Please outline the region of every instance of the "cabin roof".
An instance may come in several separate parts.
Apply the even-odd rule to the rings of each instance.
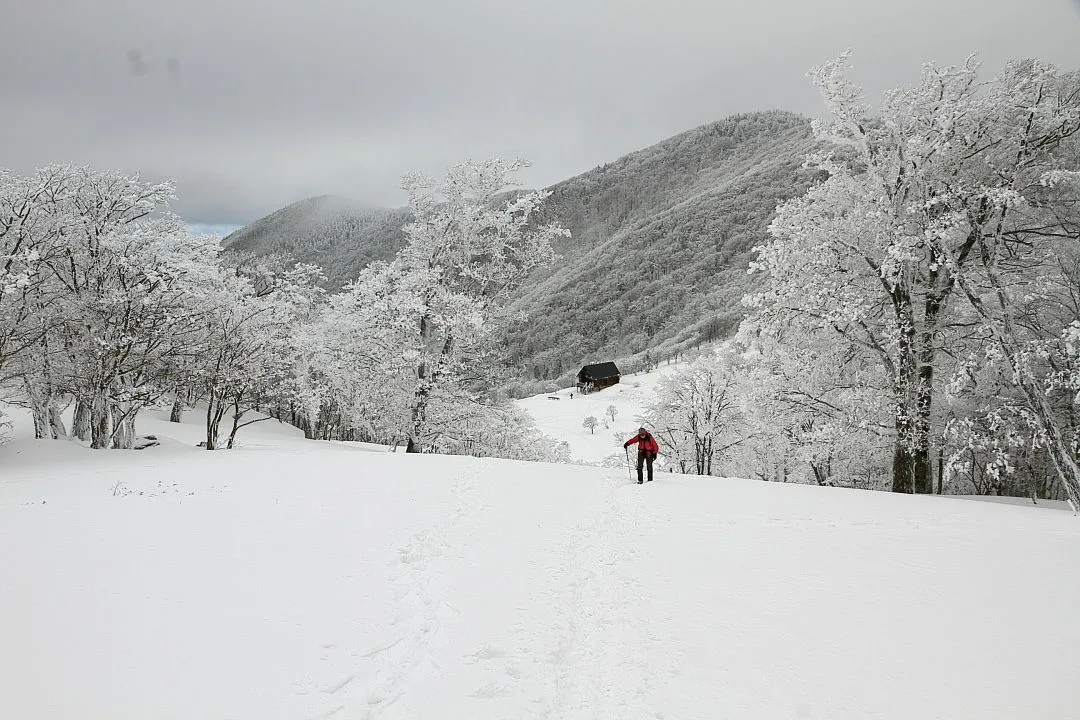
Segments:
[[[578,374],[579,378],[586,376],[594,380],[598,380],[619,377],[621,374],[614,362],[604,362],[582,366]]]

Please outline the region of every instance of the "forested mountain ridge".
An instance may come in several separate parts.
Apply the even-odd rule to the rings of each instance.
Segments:
[[[523,364],[533,378],[552,378],[572,369],[580,360],[627,356],[662,344],[715,339],[733,330],[742,314],[739,300],[748,286],[747,270],[751,248],[763,239],[777,203],[803,193],[816,176],[802,167],[806,155],[816,147],[808,119],[790,113],[776,111],[735,116],[680,135],[554,186],[543,213],[569,226],[574,236],[558,245],[559,262],[536,273],[521,290],[513,308],[526,316],[510,328],[507,341],[513,358]]]
[[[337,288],[355,279],[362,268],[374,260],[390,260],[405,242],[402,229],[410,216],[405,208],[392,209],[363,207],[346,197],[325,195],[305,199],[289,205],[232,233],[222,241],[229,250],[245,250],[257,255],[282,254],[298,261],[318,265],[326,272],[329,286]]]
[[[816,145],[807,119],[790,112],[770,111],[737,115],[686,132],[554,185],[541,211],[540,221],[557,221],[571,230],[572,236],[556,243],[557,262],[533,274],[517,293],[512,307],[521,317],[510,325],[505,339],[509,354],[534,379],[554,378],[586,359],[622,357],[665,344],[714,340],[733,329],[741,316],[740,299],[748,284],[746,272],[752,246],[763,240],[777,203],[805,192],[814,175],[801,167],[806,156]],[[333,288],[353,280],[361,268],[372,260],[389,259],[404,242],[401,227],[408,219],[407,209],[362,209],[343,198],[323,196],[292,204],[230,235],[224,242],[231,249],[245,249],[257,254],[278,253],[322,266]]]

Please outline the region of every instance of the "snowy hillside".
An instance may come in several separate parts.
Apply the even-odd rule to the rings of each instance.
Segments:
[[[669,375],[685,365],[667,364],[651,372],[623,376],[619,384],[584,396],[571,388],[518,400],[518,405],[528,412],[544,435],[569,443],[572,460],[585,463],[625,462],[622,443],[635,433],[640,424],[637,419],[645,407],[655,396],[655,387],[660,378]],[[582,425],[587,416],[596,417],[600,424],[592,432]],[[608,413],[609,406],[616,409],[614,421]]]
[[[650,486],[630,485],[621,470],[361,451],[348,445],[307,442],[283,426],[253,425],[245,449],[209,453],[191,448],[195,425],[179,427],[149,417],[142,429],[180,438],[149,450],[91,452],[65,442],[16,439],[0,451],[0,717],[146,719],[469,718],[852,718],[1066,718],[1080,705],[1074,660],[1080,637],[1080,522],[1064,512],[936,498],[666,475]],[[548,402],[561,408],[604,401],[599,395]],[[623,410],[629,416],[634,394],[627,383]]]

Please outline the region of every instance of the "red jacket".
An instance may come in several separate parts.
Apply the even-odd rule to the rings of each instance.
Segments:
[[[639,433],[625,443],[624,447],[637,443],[639,446],[639,453],[650,453],[655,456],[658,452],[659,448],[657,443],[651,434],[646,433],[643,437]]]

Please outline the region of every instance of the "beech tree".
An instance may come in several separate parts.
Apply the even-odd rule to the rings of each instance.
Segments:
[[[25,178],[13,176],[9,171],[0,171],[0,384],[21,374],[11,366],[15,359],[41,340],[50,327],[48,320],[41,312],[49,301],[48,290],[43,284],[44,275],[41,271],[42,254],[48,250],[45,244],[47,236],[46,219],[41,211],[42,199],[51,188],[48,178]]]
[[[299,350],[296,343],[296,327],[314,292],[304,268],[284,274],[281,285],[275,291],[260,292],[250,278],[239,275],[226,276],[213,301],[213,310],[208,319],[205,361],[195,373],[206,404],[206,450],[220,448],[220,424],[227,413],[233,422],[225,446],[230,449],[234,446],[236,434],[242,427],[267,419],[266,415],[249,418],[249,411],[281,402],[291,394]]]
[[[957,68],[927,65],[920,84],[888,93],[878,118],[872,117],[859,89],[846,80],[846,54],[810,72],[832,117],[814,125],[818,136],[836,143],[837,153],[812,157],[808,163],[829,176],[804,196],[782,205],[752,268],[768,275],[768,288],[748,298],[762,327],[774,333],[783,327],[833,335],[836,341],[874,352],[885,371],[894,412],[893,491],[930,493],[932,475],[930,451],[936,401],[942,394],[939,360],[944,346],[953,354],[971,333],[957,329],[957,312],[975,312],[1008,358],[1017,359],[1016,334],[1009,321],[1008,258],[1025,243],[1045,243],[1073,232],[1055,219],[1055,198],[1041,189],[1072,172],[1074,159],[1060,150],[1078,128],[1075,80],[1038,61],[1012,62],[997,80],[980,85],[974,58]],[[1036,392],[1024,392],[1052,446],[1059,446]],[[1068,460],[1060,457],[1059,472],[1072,473]],[[1037,213],[1014,212],[1023,207],[1040,207]],[[995,311],[986,302],[997,297]]]
[[[215,256],[207,239],[192,237],[180,221],[164,212],[173,193],[169,184],[149,184],[133,176],[69,166],[50,166],[26,178],[4,177],[4,302],[13,308],[2,331],[6,366],[21,376],[39,436],[64,434],[57,404],[62,396],[74,396],[79,406],[76,426],[80,435],[88,424],[92,447],[131,447],[136,412],[162,395],[170,359],[195,352],[191,344],[199,325],[195,286]],[[7,362],[14,345],[20,360],[14,366]]]
[[[677,460],[683,473],[692,472],[699,475],[711,475],[720,470],[720,464],[732,450],[746,439],[745,425],[734,374],[726,356],[707,355],[691,363],[687,368],[662,378],[657,385],[656,397],[645,409],[643,416],[646,423],[654,428],[653,434],[667,455]]]
[[[733,450],[732,466],[751,469],[762,480],[883,489],[878,479],[888,471],[882,458],[889,441],[890,419],[888,404],[881,403],[881,389],[885,384],[879,364],[870,353],[834,342],[828,335],[772,337],[758,333],[752,322],[746,322],[731,345],[732,369],[740,399],[747,440]]]
[[[412,396],[409,402],[410,420],[407,451],[419,452],[429,440],[429,404],[445,384],[463,383],[484,370],[478,361],[489,348],[493,319],[508,292],[536,266],[553,260],[552,240],[569,234],[557,224],[537,224],[536,212],[549,193],[538,191],[499,196],[514,185],[512,175],[526,166],[524,162],[494,159],[478,163],[466,162],[451,167],[440,183],[417,173],[404,179],[414,220],[404,227],[407,244],[387,267],[380,283],[393,295],[394,315],[389,320],[408,328],[402,350],[403,356],[411,359],[415,374]]]
[[[178,220],[167,219],[139,225],[127,231],[100,238],[95,256],[82,278],[83,288],[67,333],[68,358],[74,371],[73,393],[90,408],[91,446],[99,448],[114,440],[118,447],[130,447],[134,437],[134,419],[140,408],[154,403],[169,391],[173,361],[193,357],[203,349],[201,330],[204,326],[207,309],[202,302],[203,273],[213,273],[211,262],[217,248],[208,239],[192,237]]]
[[[1080,398],[1080,366],[1078,362],[1080,255],[1074,240],[1080,236],[1080,225],[1060,211],[1080,206],[1080,185],[1069,186],[1059,178],[1025,193],[1023,201],[1002,210],[1004,221],[994,237],[982,240],[989,246],[980,250],[979,260],[986,270],[982,287],[971,275],[958,278],[973,311],[972,325],[983,339],[981,347],[966,354],[947,385],[951,404],[967,409],[952,418],[947,429],[952,448],[949,469],[965,471],[977,491],[998,491],[1011,484],[1019,464],[1038,464],[1042,455],[1075,506],[1080,507],[1080,479],[1075,462],[1080,428],[1077,421],[1077,402]],[[1053,209],[1055,220],[1046,221],[1048,207]],[[1047,491],[1031,486],[1026,492]],[[1048,202],[1049,193],[1059,196]]]
[[[407,409],[413,386],[408,377],[411,367],[402,350],[405,339],[405,327],[394,306],[385,263],[372,263],[346,291],[329,296],[316,314],[299,327],[299,364],[296,376],[297,387],[295,401],[289,409],[294,421],[310,439],[328,439],[339,437],[341,432],[351,432],[359,439],[392,444],[407,437]]]

